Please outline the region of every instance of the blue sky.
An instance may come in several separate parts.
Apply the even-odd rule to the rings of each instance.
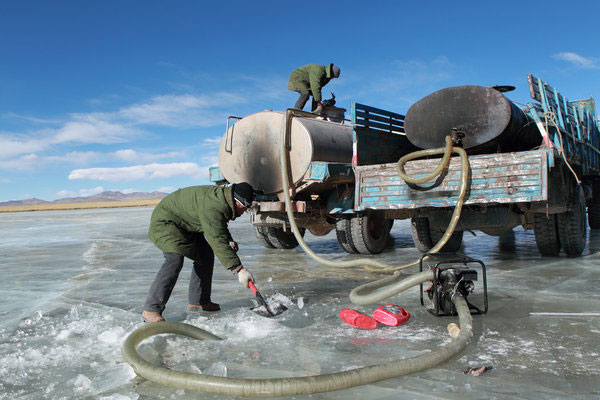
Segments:
[[[94,194],[102,190],[139,191],[171,191],[180,187],[208,183],[207,168],[215,164],[218,144],[228,115],[243,116],[266,109],[282,110],[294,104],[298,94],[287,90],[287,79],[291,70],[309,63],[335,63],[341,67],[341,77],[326,86],[324,93],[335,91],[339,105],[349,109],[352,100],[404,114],[415,101],[440,88],[463,84],[510,84],[518,88],[507,96],[518,103],[528,103],[527,72],[546,80],[570,99],[600,96],[599,1],[488,1],[329,1],[325,2],[243,1],[202,2],[198,1],[0,1],[0,201],[38,197],[46,200]]]

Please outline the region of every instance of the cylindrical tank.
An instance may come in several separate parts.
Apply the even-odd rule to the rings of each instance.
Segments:
[[[228,129],[221,141],[218,157],[219,168],[226,180],[232,183],[241,182],[248,182],[256,189],[268,194],[274,194],[282,191],[280,166],[280,135],[284,112],[264,111],[243,118]],[[294,184],[299,183],[305,175],[313,161],[351,163],[352,155],[352,129],[349,125],[311,118],[295,117],[292,123],[290,138],[291,145],[290,158],[291,173]]]
[[[505,152],[530,150],[541,144],[542,138],[536,126],[522,110],[510,101],[499,91],[491,87],[465,85],[442,89],[427,96],[411,106],[406,114],[404,125],[407,137],[415,146],[425,149],[443,147],[446,136],[452,133],[454,128],[466,134],[462,140],[463,146],[470,154],[481,153]]]

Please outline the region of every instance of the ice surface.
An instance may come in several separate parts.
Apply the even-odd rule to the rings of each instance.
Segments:
[[[210,365],[205,372],[206,375],[209,375],[223,377],[227,377],[227,369],[226,365],[222,362],[218,361]]]
[[[163,257],[146,237],[151,208],[114,209],[0,214],[0,230],[11,233],[0,238],[1,271],[0,305],[0,399],[212,399],[231,397],[201,394],[162,386],[138,378],[122,358],[121,345],[127,334],[143,324],[140,314],[144,299]],[[344,324],[337,315],[340,309],[348,306],[370,315],[378,305],[358,307],[351,304],[347,293],[356,286],[379,277],[360,268],[341,269],[319,266],[299,249],[287,250],[264,249],[257,241],[246,217],[230,224],[233,236],[240,244],[240,256],[257,280],[257,285],[268,302],[281,301],[290,310],[274,318],[265,318],[250,311],[253,297],[216,261],[212,300],[222,305],[222,312],[191,315],[185,313],[191,262],[186,263],[164,314],[168,320],[189,322],[222,337],[224,341],[198,341],[179,336],[161,335],[142,342],[138,352],[150,362],[181,371],[247,378],[292,377],[334,372],[419,355],[450,340],[445,327],[456,318],[435,318],[420,305],[417,287],[387,301],[405,307],[411,314],[410,322],[399,327],[383,327],[370,331],[356,330]],[[490,306],[488,316],[474,316],[474,337],[470,346],[457,358],[430,370],[342,391],[294,397],[298,399],[402,399],[527,398],[532,399],[599,398],[600,354],[598,343],[600,328],[598,285],[600,281],[600,233],[592,230],[584,258],[545,258],[538,255],[533,234],[519,229],[511,236],[495,237],[465,234],[464,252],[487,263]],[[393,231],[394,245],[375,258],[398,265],[417,257],[407,221],[396,221]],[[305,236],[312,249],[332,260],[355,259],[341,250],[333,232],[323,237]],[[462,374],[463,369],[491,364],[494,369],[478,377]]]

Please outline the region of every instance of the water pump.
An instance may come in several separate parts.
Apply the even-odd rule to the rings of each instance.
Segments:
[[[424,291],[421,283],[421,304],[424,305],[424,293],[426,293],[431,303],[427,310],[437,316],[453,316],[458,314],[451,298],[457,293],[463,296],[467,303],[472,314],[483,314],[487,313],[488,305],[486,271],[485,265],[482,261],[470,258],[464,255],[454,254],[449,255],[437,253],[433,254],[425,254],[420,260],[420,271],[423,271],[423,260],[427,257],[434,262],[430,267],[435,274],[431,285]],[[483,299],[483,306],[479,307],[469,302],[468,296],[475,291],[475,283],[478,279],[478,271],[474,268],[478,268],[482,271]]]

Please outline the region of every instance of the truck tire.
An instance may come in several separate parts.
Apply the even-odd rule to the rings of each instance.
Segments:
[[[411,232],[414,244],[417,249],[423,253],[428,252],[433,246],[430,232],[429,227],[429,223],[427,218],[419,217],[411,218]]]
[[[438,252],[452,253],[456,253],[461,248],[463,240],[463,231],[454,231],[450,238],[446,243]],[[431,230],[431,237],[432,247],[436,245],[443,236],[445,232],[435,230]]]
[[[567,256],[574,257],[581,255],[585,247],[587,235],[586,212],[585,199],[583,189],[579,185],[576,190],[574,202],[575,208],[571,211],[559,214],[557,217],[559,238],[563,249]]]
[[[349,218],[338,218],[336,221],[336,234],[338,242],[340,246],[344,250],[348,253],[353,254],[359,253],[358,251],[352,242],[352,238],[351,221]]]
[[[547,216],[543,213],[534,213],[534,235],[539,252],[544,256],[556,256],[559,254],[561,246],[558,234],[556,218],[556,215],[551,214]]]
[[[425,217],[419,217],[415,218],[411,218],[411,232],[413,237],[413,241],[417,249],[422,252],[425,253],[429,252],[438,242],[443,236],[444,232],[432,231],[430,228],[429,219]],[[458,251],[462,245],[463,235],[463,231],[455,231],[440,252],[445,252],[454,253]]]
[[[285,231],[281,228],[267,227],[266,230],[268,240],[274,247],[278,249],[292,249],[298,246],[298,242],[290,228]],[[299,228],[301,235],[304,236],[305,230],[304,228]]]
[[[254,226],[255,234],[261,245],[262,245],[267,248],[275,248],[275,247],[269,240],[267,234],[267,228],[262,226]]]
[[[351,219],[351,242],[360,254],[377,254],[383,251],[387,244],[390,236],[389,233],[393,224],[393,220],[384,218],[382,214],[371,214],[363,216],[356,216]]]
[[[593,229],[600,229],[600,203],[592,203],[587,207],[588,219],[588,223],[590,228]]]

